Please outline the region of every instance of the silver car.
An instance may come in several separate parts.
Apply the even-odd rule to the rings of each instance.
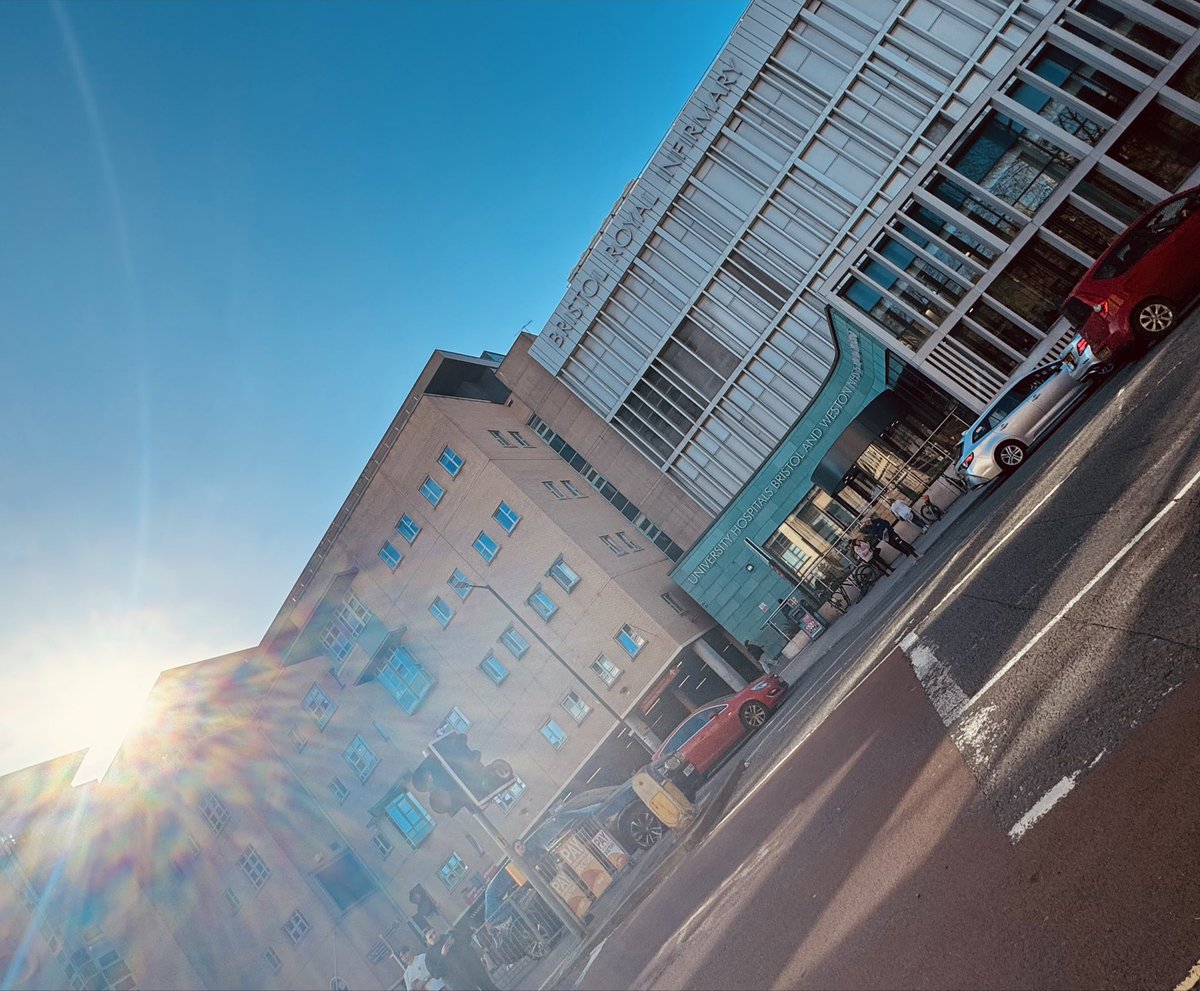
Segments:
[[[1111,363],[1098,364],[1090,346],[1084,338],[1077,335],[1057,362],[1041,367],[1014,381],[980,416],[963,434],[957,472],[970,489],[1012,472],[1023,463],[1029,449],[1083,398],[1089,387],[1088,378],[1111,370]]]

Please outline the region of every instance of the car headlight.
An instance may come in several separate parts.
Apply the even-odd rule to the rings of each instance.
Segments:
[[[752,686],[751,691],[760,691],[766,689],[768,686],[768,682],[764,680]]]

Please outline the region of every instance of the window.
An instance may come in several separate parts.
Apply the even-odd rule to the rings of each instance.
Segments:
[[[356,639],[362,632],[369,621],[374,618],[372,613],[353,593],[348,593],[339,606],[336,616],[351,636]]]
[[[404,538],[410,545],[414,543],[422,529],[412,518],[405,513],[397,523],[395,528]]]
[[[439,877],[448,890],[454,890],[468,871],[468,867],[455,851],[447,860],[439,870]]]
[[[356,772],[360,781],[365,783],[381,761],[360,736],[356,736],[343,754],[344,759]]]
[[[641,545],[630,538],[626,532],[620,531],[616,533],[617,539],[628,549],[638,553],[642,549]]]
[[[317,724],[319,728],[323,729],[331,718],[337,707],[318,685],[314,684],[304,698],[302,705],[303,709],[309,713]]]
[[[470,580],[461,570],[456,568],[448,580],[447,583],[461,600],[466,600],[473,588],[473,585]]]
[[[553,481],[543,481],[543,486],[557,499],[562,500],[568,498],[562,491],[561,492]]]
[[[607,686],[611,687],[620,676],[621,669],[602,654],[596,660],[592,662],[591,668],[597,675]]]
[[[541,735],[548,741],[555,750],[561,750],[566,742],[567,738],[564,732],[553,719],[548,719],[542,726],[540,730]]]
[[[240,909],[240,898],[230,886],[224,889],[223,895],[233,913],[237,914]]]
[[[214,833],[219,835],[229,820],[230,814],[227,808],[214,792],[209,791],[202,801],[200,811]]]
[[[248,845],[238,860],[238,864],[245,875],[255,889],[261,889],[271,875],[271,871],[265,864],[252,845]]]
[[[673,754],[713,719],[728,707],[724,705],[718,705],[698,711],[681,724],[663,746],[662,750],[663,756]]]
[[[466,733],[471,725],[471,721],[458,706],[453,706],[434,735],[439,736],[451,732]]]
[[[429,814],[415,797],[411,793],[406,791],[387,805],[386,810],[390,818],[414,849],[433,832],[434,824]]]
[[[493,514],[493,518],[498,522],[507,533],[512,534],[522,517],[509,507],[507,503],[501,502]]]
[[[338,661],[344,661],[354,646],[354,638],[347,633],[336,620],[331,620],[323,628],[320,635],[323,643]]]
[[[473,544],[474,549],[478,552],[485,562],[490,563],[495,557],[498,552],[499,548],[498,544],[484,532],[480,532]]]
[[[600,541],[617,556],[623,556],[629,552],[614,540],[610,535],[600,535]]]
[[[538,584],[526,601],[545,621],[549,622],[558,609],[556,603],[544,591],[540,583]]]
[[[479,665],[480,670],[488,676],[495,684],[499,685],[503,683],[508,676],[508,670],[496,657],[493,652],[489,650]]]
[[[420,492],[432,506],[437,507],[444,495],[444,489],[435,481],[428,475],[420,487]]]
[[[416,711],[435,683],[434,678],[411,655],[403,646],[396,646],[392,650],[376,678],[387,690],[406,713],[411,715]]]
[[[529,645],[520,634],[519,635],[510,624],[502,633],[498,639],[516,659],[521,659],[529,649]]]
[[[580,576],[564,563],[563,556],[559,555],[546,574],[552,578],[569,594],[580,581]]]
[[[329,783],[329,789],[334,796],[339,805],[344,803],[349,794],[349,788],[339,778],[334,776]]]
[[[379,558],[386,564],[391,571],[395,571],[399,564],[403,559],[403,553],[389,542],[385,541],[378,553]]]
[[[668,592],[661,593],[662,600],[675,612],[681,615],[684,614],[685,610],[683,606]]]
[[[281,928],[284,933],[294,945],[298,945],[310,930],[310,925],[300,911],[296,909]]]
[[[579,498],[584,498],[585,496],[581,491],[568,480],[560,480],[560,483],[563,487],[572,497]]]
[[[630,657],[636,657],[647,641],[629,625],[623,625],[615,638]]]
[[[392,842],[382,833],[377,831],[373,833],[372,841],[382,858],[386,860],[394,848]]]
[[[455,451],[447,446],[443,450],[438,460],[439,464],[444,468],[451,477],[457,477],[463,465],[463,460]]]
[[[517,431],[509,431],[510,436],[515,440],[518,445],[524,448],[531,448],[533,445],[522,436],[522,434]]]
[[[344,661],[352,649],[359,636],[373,618],[373,614],[353,593],[348,593],[339,605],[334,617],[322,628],[320,636],[322,641],[337,661]]]
[[[562,707],[570,714],[577,724],[582,723],[592,708],[586,703],[581,700],[577,694],[573,691],[568,693],[561,703]]]
[[[516,804],[526,789],[524,782],[517,776],[507,789],[495,797],[493,802],[506,812],[510,811]]]
[[[269,946],[264,952],[264,959],[270,969],[273,973],[278,973],[282,966],[282,962],[275,950]]]
[[[505,437],[501,431],[495,430],[489,430],[489,433],[502,447],[510,448],[514,445]]]
[[[441,597],[435,597],[429,608],[430,612],[438,622],[443,629],[447,628],[454,615],[454,611],[447,605]]]

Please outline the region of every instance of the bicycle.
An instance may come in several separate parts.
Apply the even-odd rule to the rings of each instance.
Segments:
[[[944,511],[936,504],[930,501],[930,496],[927,494],[920,500],[921,504],[919,510],[920,516],[928,522],[932,523],[940,521],[944,515]]]

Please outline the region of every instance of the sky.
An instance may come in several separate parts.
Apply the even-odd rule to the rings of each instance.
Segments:
[[[524,325],[538,332],[565,291],[567,276],[628,181],[640,172],[746,8],[745,0],[490,2],[44,3],[0,3],[0,689],[0,775],[84,747],[112,748],[160,670],[257,645],[434,347],[469,353],[506,350]]]

